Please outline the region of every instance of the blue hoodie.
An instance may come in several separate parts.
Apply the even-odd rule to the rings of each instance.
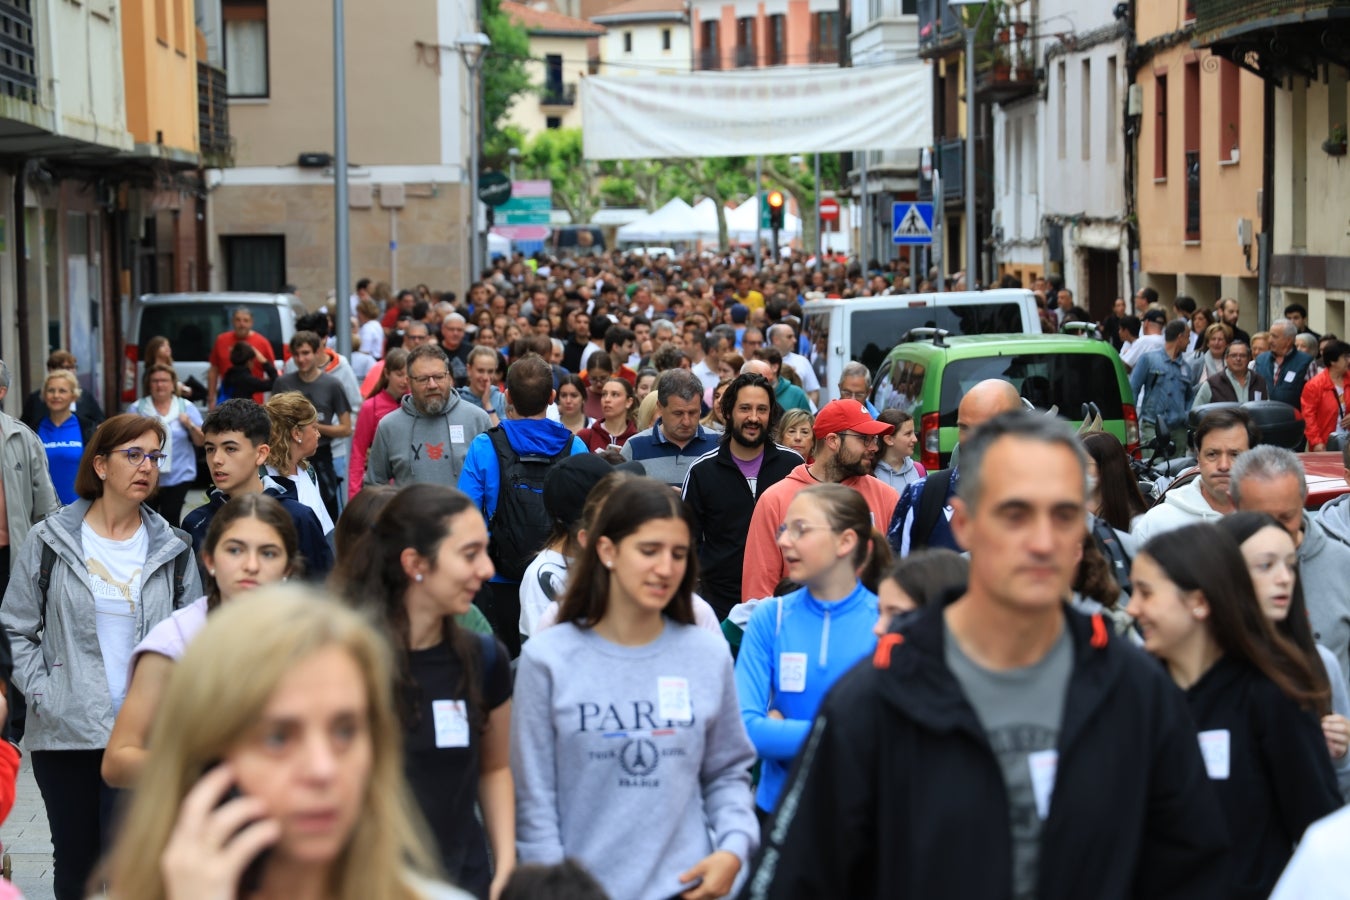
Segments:
[[[756,799],[757,807],[773,813],[794,759],[807,737],[818,708],[835,681],[874,650],[876,639],[872,630],[878,618],[878,598],[859,582],[852,593],[841,601],[827,602],[814,598],[805,587],[779,600],[764,600],[754,610],[745,631],[735,665],[735,678],[743,722],[763,763]],[[804,679],[782,681],[785,654],[801,654],[805,662]],[[783,714],[781,721],[766,715],[771,708]]]
[[[500,478],[500,468],[490,435],[485,432],[476,436],[471,443],[458,482],[458,489],[468,495],[490,524],[496,509]],[[500,423],[510,444],[518,453],[551,456],[559,454],[568,440],[572,443],[572,455],[589,452],[584,443],[575,437],[569,429],[557,422],[547,419],[508,419]],[[492,582],[507,582],[499,575],[494,574]]]

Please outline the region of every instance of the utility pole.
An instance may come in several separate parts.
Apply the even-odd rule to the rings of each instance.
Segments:
[[[335,249],[336,287],[332,312],[338,354],[350,357],[352,339],[350,321],[352,313],[349,300],[351,290],[348,185],[348,164],[345,63],[345,0],[333,0],[334,116]]]

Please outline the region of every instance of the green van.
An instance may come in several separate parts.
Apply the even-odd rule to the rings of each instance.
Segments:
[[[1139,429],[1133,394],[1121,359],[1108,343],[1079,336],[1059,334],[998,334],[949,336],[937,329],[895,346],[879,367],[870,392],[875,409],[898,408],[914,416],[921,462],[931,470],[947,465],[957,441],[957,406],[967,390],[982,380],[997,378],[1012,382],[1025,400],[1038,409],[1057,408],[1061,417],[1080,425],[1084,403],[1095,402],[1102,413],[1103,429],[1115,435],[1133,456],[1139,452]]]

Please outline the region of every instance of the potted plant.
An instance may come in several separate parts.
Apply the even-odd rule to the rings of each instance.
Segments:
[[[1328,139],[1323,142],[1322,149],[1330,156],[1345,156],[1347,151],[1347,126],[1343,123],[1332,127]]]
[[[1019,42],[1026,38],[1029,28],[1029,23],[1023,20],[1017,20],[1011,23],[1014,36]]]

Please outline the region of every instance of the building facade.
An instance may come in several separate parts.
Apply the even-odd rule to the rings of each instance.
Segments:
[[[793,65],[837,65],[847,51],[845,23],[838,0],[769,0],[753,3],[718,0],[690,0],[695,70],[715,70]]]
[[[1135,150],[1138,174],[1136,205],[1140,268],[1139,285],[1154,288],[1168,305],[1179,295],[1191,295],[1202,308],[1228,296],[1239,300],[1244,329],[1256,330],[1258,293],[1257,244],[1260,233],[1259,203],[1264,158],[1262,85],[1259,77],[1207,49],[1194,47],[1194,4],[1185,0],[1137,7],[1135,27],[1139,52],[1135,79],[1138,108]]]
[[[472,214],[467,179],[470,146],[466,123],[471,84],[458,37],[478,31],[473,7],[455,0],[391,5],[367,0],[349,0],[346,6],[350,261],[352,275],[399,285],[423,283],[442,289],[464,290]],[[332,19],[327,0],[221,0],[221,34],[206,39],[221,46],[226,64],[234,166],[208,170],[210,284],[215,289],[278,291],[291,284],[312,309],[324,304],[331,290],[346,294],[351,286],[335,287],[334,124],[331,29],[314,25]]]
[[[502,0],[501,9],[526,30],[529,36],[530,60],[526,62],[526,69],[537,91],[519,94],[506,114],[506,122],[518,128],[528,137],[547,129],[580,127],[579,82],[591,70],[592,44],[605,35],[605,26],[562,14],[544,5],[542,0],[535,5]],[[593,54],[600,53],[598,43]]]
[[[608,76],[633,76],[688,73],[692,68],[693,48],[688,12],[684,0],[628,0],[589,18],[592,23],[607,28],[599,43],[600,74]]]

